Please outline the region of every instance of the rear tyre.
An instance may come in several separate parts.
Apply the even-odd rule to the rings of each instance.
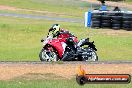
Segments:
[[[92,55],[90,59],[88,60],[94,61],[98,61],[98,57],[96,52],[94,51],[96,50],[91,49],[91,55]]]
[[[88,56],[87,60],[86,59],[82,61],[97,61],[98,61],[98,57],[97,54],[94,49],[90,48],[84,48],[88,50],[86,51],[89,52],[89,58]]]

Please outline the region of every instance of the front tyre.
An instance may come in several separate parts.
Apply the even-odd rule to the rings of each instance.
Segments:
[[[42,49],[39,54],[39,57],[41,61],[48,61],[46,62],[54,61],[58,61],[58,57],[57,53],[53,51],[49,51],[45,49]]]

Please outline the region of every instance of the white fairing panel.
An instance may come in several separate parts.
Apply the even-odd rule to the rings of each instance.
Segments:
[[[63,55],[65,50],[65,49],[67,45],[66,43],[62,42],[61,42],[63,49]]]
[[[48,36],[45,40],[44,38],[43,45],[44,47],[48,42],[49,41],[50,41],[54,38],[52,36]]]
[[[82,39],[82,41],[81,39],[77,45],[78,46],[80,46],[85,40],[86,39]]]

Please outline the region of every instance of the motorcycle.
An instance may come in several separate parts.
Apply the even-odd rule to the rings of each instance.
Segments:
[[[94,44],[94,42],[89,42],[89,39],[83,39],[79,41],[78,41],[77,37],[73,36],[72,38],[67,34],[63,33],[65,34],[61,34],[56,38],[52,38],[54,37],[48,36],[45,40],[43,39],[40,41],[43,42],[43,47],[40,53],[39,54],[40,60],[43,61],[60,61],[58,60],[67,61],[98,61],[98,57],[96,52],[97,50]],[[66,41],[70,39],[69,38],[73,41]],[[86,46],[88,47],[83,47]]]

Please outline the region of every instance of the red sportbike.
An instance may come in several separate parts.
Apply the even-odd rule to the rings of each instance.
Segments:
[[[43,48],[40,53],[39,56],[41,61],[60,61],[58,60],[67,61],[89,61],[89,60],[93,61],[97,61],[98,59],[98,57],[96,53],[97,49],[95,47],[94,42],[89,42],[89,39],[83,39],[79,41],[78,41],[77,37],[73,36],[72,37],[67,33],[63,33],[61,34],[56,38],[51,38],[53,37],[49,36],[44,40],[40,41],[43,42]],[[87,47],[82,47],[85,46],[86,46],[87,44]]]

